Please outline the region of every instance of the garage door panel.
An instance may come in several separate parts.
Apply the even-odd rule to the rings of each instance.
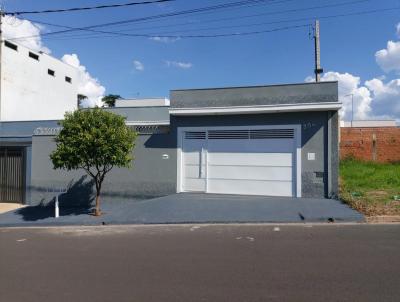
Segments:
[[[209,165],[250,165],[271,166],[292,167],[292,153],[243,153],[239,152],[235,153],[221,152],[216,153],[208,153],[208,161]]]
[[[201,152],[197,151],[198,152],[185,152],[184,156],[185,164],[195,165],[199,165],[201,161]]]
[[[206,183],[205,179],[192,178],[188,178],[186,177],[184,182],[185,191],[200,192],[204,192],[206,188]]]
[[[184,167],[184,169],[185,177],[192,178],[205,178],[205,175],[201,175],[206,173],[201,173],[199,166],[200,165],[190,165],[186,164]],[[204,164],[202,167],[202,171],[205,171],[206,167]]]
[[[292,196],[292,181],[265,181],[243,180],[232,180],[214,179],[208,183],[208,192],[211,193],[232,194],[253,195],[283,196]]]
[[[257,153],[264,152],[268,149],[268,152],[286,152],[293,149],[293,139],[251,139],[253,140],[225,139],[216,140],[208,140],[208,152],[235,152],[233,153],[241,152],[246,152]]]
[[[256,180],[263,180],[288,181],[292,181],[292,168],[290,167],[247,166],[232,166],[210,165],[208,168],[208,179],[212,181],[215,179],[219,179]]]
[[[295,133],[293,129],[267,128],[247,129],[231,127],[216,129],[201,129],[194,132],[184,132],[182,164],[182,181],[184,191],[190,191],[229,194],[283,196],[293,196],[296,188],[295,163]]]

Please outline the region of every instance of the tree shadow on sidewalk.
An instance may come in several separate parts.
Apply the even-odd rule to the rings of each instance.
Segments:
[[[92,204],[94,200],[93,187],[93,181],[86,181],[87,176],[82,176],[78,181],[74,183],[71,180],[66,193],[59,194],[59,215],[62,216],[79,215],[91,213]],[[22,215],[23,221],[35,221],[44,219],[54,217],[55,213],[55,196],[53,199],[46,203],[43,201],[39,204],[35,206],[28,206],[17,210],[15,214]]]

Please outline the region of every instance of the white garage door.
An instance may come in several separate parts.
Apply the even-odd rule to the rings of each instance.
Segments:
[[[263,129],[225,129],[198,131],[185,131],[183,137],[182,168],[182,191],[190,191],[216,193],[252,195],[295,196],[295,172],[296,158],[295,154],[296,146],[295,133],[294,129]]]

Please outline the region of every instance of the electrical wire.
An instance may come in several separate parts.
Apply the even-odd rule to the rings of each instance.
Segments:
[[[157,33],[123,33],[123,32],[95,30],[91,26],[78,28],[31,20],[29,21],[45,25],[63,28],[70,30],[79,31],[90,32],[98,35],[94,37],[116,36],[129,37],[163,38],[175,39],[190,38],[209,38],[218,37],[237,36],[250,35],[270,32],[273,31],[286,30],[294,28],[310,26],[310,24],[306,24],[270,29],[246,32],[224,33],[197,35],[165,35],[161,32]],[[337,15],[320,16],[312,18],[301,18],[284,20],[251,24],[237,25],[214,28],[193,29],[192,31],[207,30],[216,30],[224,28],[233,28],[255,26],[267,25],[280,23],[295,22],[316,19],[330,19],[342,17],[361,15],[398,10],[400,9],[400,7],[392,7],[390,8],[385,8],[351,13],[335,14]],[[11,40],[19,40],[31,38],[32,36],[21,37],[10,39]],[[365,2],[363,1],[359,1],[352,1],[352,3]],[[46,36],[45,32],[42,36]]]
[[[45,36],[61,34],[78,31],[90,30],[94,28],[106,27],[110,26],[123,24],[147,20],[157,19],[185,14],[191,14],[199,12],[222,9],[231,7],[247,5],[253,3],[273,2],[276,0],[243,0],[245,1],[240,1],[217,5],[199,8],[188,10],[176,12],[162,14],[145,17],[138,18],[127,20],[106,23],[93,25],[89,26],[76,28],[72,27],[64,27],[69,29],[54,32],[44,33],[39,35],[35,35],[23,37],[21,39],[31,38],[35,38],[39,36]]]
[[[262,23],[256,25],[268,25],[280,23],[307,21],[318,19],[333,19],[345,17],[366,15],[369,14],[379,13],[397,10],[400,10],[400,7],[390,7],[392,8],[387,8],[371,10],[351,13],[339,14],[334,15],[318,16],[311,18],[305,18],[289,19],[285,20]],[[155,33],[154,34],[148,33],[150,34],[143,34],[142,37],[153,38],[164,38],[177,39],[196,37],[198,38],[205,37],[204,35],[199,36],[193,35],[159,35]],[[100,35],[96,36],[83,37],[86,39],[89,38],[95,38],[110,37],[114,36],[117,37],[122,33],[110,32],[106,32],[92,30]],[[63,39],[67,40],[72,39],[83,39],[80,37],[58,37],[59,39]],[[56,26],[53,24],[39,22],[39,24],[50,25]],[[138,34],[132,34],[136,37],[141,36]],[[130,34],[122,34],[123,36],[127,36]],[[252,26],[257,24],[251,24],[247,26]],[[303,26],[304,28],[307,24],[304,24]],[[238,26],[230,26],[233,28]],[[59,27],[65,27],[64,25]],[[15,40],[14,38],[10,40]],[[251,34],[252,32],[247,33]],[[308,24],[310,26],[312,24]]]
[[[23,11],[5,12],[2,14],[6,15],[10,15],[15,16],[29,14],[39,14],[52,13],[71,12],[100,9],[125,7],[129,6],[144,5],[158,3],[176,1],[174,0],[148,0],[150,1],[136,2],[131,2],[118,4],[106,5],[102,5],[87,7],[79,7],[63,9],[53,9],[49,10],[33,11]]]
[[[178,39],[185,38],[217,38],[222,37],[243,36],[254,35],[258,34],[289,30],[290,29],[295,29],[299,28],[310,27],[311,24],[300,24],[302,25],[287,26],[278,28],[263,30],[247,32],[222,33],[216,34],[192,35],[181,35],[177,36],[171,35],[155,35],[151,34],[129,33],[117,33],[105,31],[95,30],[86,29],[86,30],[104,34],[110,34],[119,36],[124,37],[134,37],[157,38],[169,38],[174,39],[174,38]],[[12,41],[16,39],[6,39],[9,41]]]

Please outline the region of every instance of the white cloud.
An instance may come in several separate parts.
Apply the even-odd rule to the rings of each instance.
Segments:
[[[15,17],[5,16],[3,19],[2,29],[3,33],[5,39],[14,39],[22,37],[29,37],[31,38],[19,39],[14,41],[18,43],[33,50],[40,51],[47,53],[51,52],[48,48],[44,46],[40,35],[44,28],[43,26],[36,24],[26,20],[22,20]]]
[[[365,82],[365,84],[371,92],[373,97],[372,109],[375,116],[382,118],[393,118],[400,119],[400,79],[395,79],[390,81],[386,83],[379,79],[373,79]]]
[[[362,84],[360,78],[348,73],[326,72],[321,78],[321,81],[338,81],[339,87],[339,100],[344,105],[340,112],[340,115],[343,120],[351,120],[352,102],[352,96],[353,94],[354,106],[354,120],[367,119],[395,119],[400,121],[400,79],[396,79],[385,82],[385,78],[380,77],[371,79]],[[307,77],[305,81],[310,82],[314,81],[314,77]]]
[[[338,81],[339,87],[339,99],[343,104],[340,114],[343,119],[347,120],[351,119],[352,109],[352,100],[353,98],[354,110],[354,114],[353,112],[354,119],[366,119],[370,116],[371,110],[371,103],[372,101],[371,94],[368,88],[360,85],[360,77],[357,77],[349,73],[342,73],[330,71],[326,73],[321,77],[321,81]]]
[[[384,49],[377,51],[375,55],[376,61],[379,66],[386,72],[395,71],[400,71],[400,41],[396,42],[392,41],[388,41],[387,43],[387,47]]]
[[[134,68],[138,71],[143,71],[144,69],[144,64],[141,62],[137,60],[134,60],[133,62]]]
[[[78,93],[87,96],[86,100],[82,101],[81,105],[84,107],[89,107],[102,106],[103,104],[101,100],[105,93],[105,88],[101,85],[97,79],[92,77],[87,70],[85,66],[81,65],[79,58],[76,54],[67,54],[62,57],[62,61],[77,68],[79,72]]]
[[[150,37],[149,39],[157,42],[166,43],[172,43],[177,41],[181,39],[182,38],[176,37],[162,37],[156,36],[154,37]]]
[[[351,95],[353,95],[354,101],[354,119],[395,119],[400,122],[400,79],[397,78],[389,80],[385,75],[375,77],[362,83],[360,78],[349,73],[342,73],[331,71],[324,74],[321,79],[323,81],[338,81],[339,85],[339,99],[343,104],[343,108],[340,113],[344,120],[351,120]],[[375,56],[377,64],[386,72],[395,71],[400,72],[400,41],[388,41],[386,48],[376,52]],[[400,22],[396,26],[397,33],[400,37]],[[314,81],[314,77],[307,77],[305,81],[309,82]]]
[[[166,65],[169,67],[175,67],[183,69],[188,69],[192,67],[193,65],[192,63],[188,62],[169,61],[165,61]]]

